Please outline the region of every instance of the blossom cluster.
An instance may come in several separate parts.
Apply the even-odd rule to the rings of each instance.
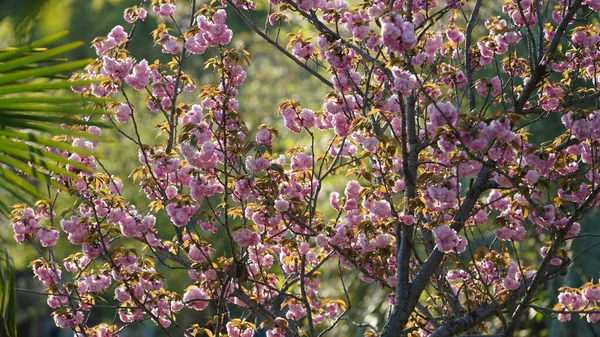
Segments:
[[[393,310],[381,333],[388,336],[395,323],[424,337],[470,313],[490,312],[520,317],[542,282],[554,277],[570,264],[569,242],[579,239],[581,214],[600,203],[600,173],[597,163],[600,141],[600,110],[578,106],[597,98],[599,28],[573,19],[580,5],[589,10],[600,8],[592,2],[557,2],[545,26],[535,25],[541,14],[533,1],[508,1],[502,8],[503,14],[484,20],[476,42],[464,11],[478,11],[462,1],[365,2],[357,7],[344,0],[272,0],[267,3],[229,0],[193,7],[191,20],[178,20],[182,1],[155,0],[125,9],[124,20],[131,25],[158,23],[151,34],[159,55],[156,60],[136,59],[127,42],[135,37],[120,25],[92,43],[98,57],[79,77],[104,80],[73,91],[115,101],[106,105],[108,119],[134,143],[139,164],[127,184],[105,171],[93,155],[98,142],[70,137],[71,146],[90,151],[88,156],[53,148],[48,149],[79,165],[66,166],[73,175],[56,175],[76,204],[65,212],[48,203],[15,207],[12,222],[16,241],[48,248],[62,243],[76,247],[78,252],[59,258],[52,249],[31,264],[35,275],[47,289],[56,325],[81,335],[111,337],[130,326],[150,319],[160,330],[179,329],[183,335],[220,334],[249,337],[261,330],[268,336],[317,335],[335,327],[347,312],[345,277],[352,273],[387,295]],[[244,64],[252,59],[242,47],[231,47],[233,12],[249,23],[257,6],[270,6],[269,25],[294,15],[306,20],[317,33],[309,39],[294,31],[285,54],[329,87],[321,106],[309,107],[292,98],[278,105],[279,125],[247,126],[241,92],[248,76]],[[561,321],[571,319],[571,312],[584,314],[590,323],[600,318],[592,309],[598,306],[598,286],[564,289],[555,308]],[[530,114],[543,118],[549,114],[560,114],[564,132],[542,143],[526,132]],[[90,326],[93,307],[109,293],[118,321]],[[151,115],[164,118],[154,143],[144,143],[138,132],[138,121]],[[185,60],[203,54],[210,83],[198,87]],[[322,273],[338,263],[343,292],[323,291]],[[182,327],[176,319],[182,311],[198,312],[211,324]],[[175,289],[165,273],[171,268],[187,269],[186,289]],[[280,131],[301,134],[311,141],[281,150]],[[137,186],[145,201],[140,205],[126,199],[121,190]],[[130,103],[129,92],[145,96],[145,107]],[[555,38],[565,36],[562,57],[546,57],[559,53]],[[259,35],[276,45],[279,41],[261,30]],[[470,330],[491,318],[489,314],[465,329]],[[519,56],[520,47],[535,52],[527,58]],[[90,135],[101,135],[97,127],[85,128]],[[427,305],[415,305],[434,292]],[[577,87],[571,77],[589,86]]]

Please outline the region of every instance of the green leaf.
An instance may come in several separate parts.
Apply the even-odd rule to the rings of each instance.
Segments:
[[[39,40],[33,42],[28,45],[17,48],[11,48],[7,50],[0,53],[0,62],[20,55],[24,53],[50,44],[68,35],[69,31],[62,31],[50,35]]]
[[[83,42],[79,41],[80,42],[74,42],[54,48],[39,52],[34,53],[31,55],[22,57],[0,64],[0,73],[21,68],[39,61],[46,60],[50,58],[64,53],[79,47],[83,45]]]
[[[17,104],[21,105],[24,103],[31,103],[54,104],[84,103],[108,103],[112,101],[107,98],[89,97],[82,97],[78,96],[70,97],[57,97],[45,95],[39,95],[41,96],[22,97],[18,97],[0,98],[0,106],[7,104]]]
[[[30,159],[26,157],[35,154],[39,160],[45,161],[49,159],[66,165],[70,165],[81,170],[89,171],[93,171],[93,169],[79,162],[73,161],[52,152],[20,142],[15,142],[11,140],[0,138],[0,151],[23,159],[24,160],[33,161],[36,159]],[[59,172],[61,171],[53,170]]]
[[[15,189],[12,185],[1,179],[0,180],[0,187],[6,190],[7,191],[16,198],[22,202],[27,203],[25,204],[31,205],[31,202],[29,200],[25,199],[22,192]],[[7,210],[7,211],[3,213],[6,215],[10,214],[11,208],[10,206],[5,203],[4,199],[0,199],[0,208],[2,211]]]
[[[1,289],[0,294],[0,335],[8,337],[17,337],[16,311],[16,273],[13,261],[5,247],[0,246],[0,285]]]
[[[83,67],[90,63],[92,60],[86,59],[87,60],[82,60],[67,62],[61,64],[27,70],[18,71],[9,73],[8,74],[0,75],[0,85],[15,83],[15,82],[27,79],[46,76],[64,72]]]
[[[11,103],[3,104],[0,101],[0,111],[30,111],[52,113],[60,113],[78,115],[103,115],[107,113],[105,110],[99,109],[93,109],[77,108],[68,106],[54,105],[32,104],[22,103],[24,104],[15,103]]]
[[[49,82],[45,81],[38,83],[14,84],[4,86],[0,86],[0,95],[10,94],[15,93],[22,93],[37,92],[49,90],[59,89],[70,88],[74,86],[85,86],[94,83],[98,83],[107,80],[104,78],[94,78],[96,79],[70,81],[66,80]]]
[[[59,116],[46,116],[34,114],[17,114],[17,113],[0,110],[0,118],[3,118],[3,125],[6,126],[20,125],[19,121],[37,121],[53,123],[58,124],[67,123],[65,124],[84,125],[93,125],[105,127],[110,126],[104,122],[93,121],[89,121],[72,118],[66,118]]]
[[[17,169],[26,174],[37,179],[38,180],[46,184],[49,184],[60,189],[65,189],[65,187],[57,182],[57,181],[52,179],[49,175],[42,173],[32,168],[23,162],[11,157],[0,154],[0,162],[12,168]]]
[[[15,132],[4,130],[0,130],[0,135],[8,135],[8,136],[29,141],[52,147],[57,149],[76,153],[81,155],[90,156],[94,156],[102,158],[100,154],[90,151],[86,149],[73,146],[70,144],[51,140],[44,137],[38,136],[31,134],[27,134]]]
[[[46,196],[39,192],[38,188],[33,185],[14,173],[9,169],[4,167],[0,167],[0,179],[4,179],[9,182],[16,187],[22,190],[32,196],[39,199],[47,200],[47,196]]]
[[[69,61],[59,55],[84,45],[82,42],[74,42],[50,48],[45,47],[67,35],[67,32],[60,32],[21,47],[0,50],[0,188],[28,203],[30,197],[47,200],[47,196],[38,189],[26,176],[33,180],[48,184],[60,189],[67,188],[50,176],[56,173],[77,179],[77,174],[66,169],[67,164],[80,170],[93,171],[89,166],[68,159],[45,148],[47,147],[84,156],[102,157],[93,151],[71,145],[68,137],[81,138],[90,140],[109,141],[107,137],[95,136],[88,132],[59,127],[61,124],[111,127],[108,123],[101,120],[98,116],[111,113],[96,107],[109,103],[110,99],[80,96],[68,91],[48,91],[70,88],[74,86],[84,86],[108,80],[104,78],[71,81],[63,79],[69,75],[64,73],[90,64],[91,60]],[[13,337],[14,333],[4,328],[11,324],[11,317],[0,316],[0,335]],[[4,200],[0,197],[0,213],[9,214],[10,209]],[[0,296],[0,314],[4,304]],[[6,279],[0,275],[0,282]]]
[[[65,135],[77,138],[84,138],[89,140],[93,140],[105,142],[113,142],[114,140],[108,137],[104,136],[97,136],[84,131],[77,131],[55,127],[38,123],[30,123],[22,122],[19,124],[22,129],[34,130],[54,135]],[[11,135],[9,136],[21,139],[30,139],[30,137],[22,138],[26,136],[13,131],[0,129],[0,134]]]
[[[5,145],[6,140],[0,139],[0,152],[3,152],[17,158],[23,162],[30,162],[38,166],[45,168],[47,171],[59,173],[76,179],[79,177],[73,172],[69,171],[63,167],[54,164],[48,161],[44,160],[44,157],[34,156],[31,152],[21,151],[11,147]],[[83,166],[85,170],[89,171],[93,171],[92,169],[80,163],[73,161],[67,159],[57,155],[58,157],[64,159],[60,162],[70,165],[76,164],[76,166]],[[35,150],[35,148],[31,147],[31,150]],[[14,143],[8,145],[15,145]]]

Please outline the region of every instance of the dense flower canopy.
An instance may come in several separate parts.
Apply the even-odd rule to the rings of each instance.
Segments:
[[[66,212],[44,202],[15,208],[13,222],[16,241],[50,249],[30,265],[48,291],[56,326],[72,329],[77,336],[114,336],[139,321],[151,320],[167,335],[206,335],[251,336],[260,329],[270,337],[303,335],[316,336],[336,328],[348,309],[347,299],[322,296],[321,270],[336,263],[360,273],[363,281],[387,291],[392,311],[384,325],[368,328],[366,334],[388,336],[445,336],[486,330],[495,317],[499,334],[512,337],[543,283],[561,273],[572,261],[568,246],[578,238],[582,214],[600,202],[599,168],[600,112],[591,105],[598,97],[600,28],[591,23],[600,7],[595,1],[508,0],[496,16],[481,17],[482,0],[456,1],[417,0],[375,1],[274,0],[256,3],[246,0],[200,1],[146,0],[123,11],[125,23],[92,42],[98,57],[78,78],[106,78],[103,82],[73,89],[81,94],[114,99],[107,107],[114,113],[105,117],[119,128],[132,123],[136,133],[125,136],[139,148],[131,157],[141,163],[131,176],[145,194],[147,204],[135,205],[122,196],[123,181],[102,171],[94,157],[52,150],[91,169],[68,167],[79,179],[56,175],[78,202]],[[250,130],[244,122],[244,103],[236,98],[246,79],[245,66],[251,56],[242,48],[232,48],[231,20],[242,20],[260,36],[330,88],[320,107],[301,106],[299,96],[280,103],[278,112],[286,130],[267,124]],[[537,308],[565,322],[580,313],[590,324],[600,320],[600,286],[593,280],[579,288],[563,288],[555,308]],[[253,22],[252,13],[258,8],[270,8],[267,25],[277,26],[302,19],[317,35],[292,34],[287,49]],[[159,24],[153,32],[157,60],[137,60],[127,48],[137,25],[147,24],[147,15],[157,16]],[[564,132],[546,143],[534,144],[525,127],[551,114],[560,114]],[[207,57],[206,68],[214,70],[213,83],[198,87],[186,71],[186,60],[197,55]],[[142,142],[135,122],[151,113],[165,116],[154,143]],[[156,264],[189,270],[188,289],[173,289]],[[93,326],[87,323],[94,306],[102,301],[114,307],[119,319]],[[199,325],[181,326],[175,319],[182,310],[209,311]],[[286,132],[305,134],[307,142],[282,150],[278,143]],[[519,242],[536,236],[537,259],[522,259]],[[68,256],[57,256],[52,249],[61,236],[81,251]],[[127,94],[135,90],[146,96],[146,106],[134,106]],[[72,145],[94,151],[98,143],[77,137]],[[170,226],[158,226],[157,214],[168,214]],[[174,14],[191,6],[185,21]],[[193,93],[197,99],[184,102],[183,93]],[[88,127],[90,134],[100,135],[101,129]],[[143,245],[148,250],[144,254],[133,248]]]

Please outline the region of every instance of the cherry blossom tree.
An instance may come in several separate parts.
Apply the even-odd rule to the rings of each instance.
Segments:
[[[580,316],[592,324],[600,320],[600,287],[594,278],[579,288],[562,288],[553,308],[535,302],[546,282],[560,275],[577,258],[568,249],[581,237],[579,220],[600,201],[600,173],[597,161],[600,132],[599,88],[600,28],[596,25],[600,2],[593,0],[509,0],[494,14],[492,2],[451,0],[346,1],[342,0],[199,1],[145,0],[124,10],[124,23],[93,42],[98,58],[73,79],[106,79],[102,82],[72,88],[76,92],[115,100],[104,107],[114,114],[105,117],[139,151],[130,158],[140,163],[128,185],[109,173],[97,158],[53,148],[55,152],[90,168],[66,167],[78,176],[56,174],[55,179],[67,186],[76,205],[65,210],[43,200],[34,207],[15,206],[12,222],[16,241],[34,246],[41,256],[30,265],[46,289],[56,326],[72,329],[76,336],[126,336],[128,327],[148,319],[166,336],[333,336],[341,324],[353,324],[369,336],[437,336],[473,335],[514,336],[532,309],[565,322]],[[278,112],[285,127],[278,130],[275,125],[246,126],[243,100],[237,98],[252,56],[231,43],[234,34],[227,24],[241,19],[256,35],[328,87],[328,91],[301,94],[324,96],[322,107],[306,107],[299,96],[280,102]],[[347,322],[351,304],[344,277],[357,272],[370,289],[388,293],[389,314],[384,323]],[[156,60],[138,60],[128,48],[137,26],[149,24],[148,16],[159,17],[153,33]],[[534,143],[527,126],[552,115],[560,115],[564,131],[542,143]],[[200,86],[185,72],[190,58],[205,56],[206,72],[213,71],[212,83]],[[151,113],[165,117],[154,139],[141,139],[138,124]],[[161,268],[187,270],[189,288],[174,289]],[[95,325],[88,323],[96,307],[114,311],[119,318]],[[120,194],[123,189],[138,186],[148,202],[135,205]],[[52,247],[62,241],[79,249],[77,253],[60,257]],[[198,323],[185,327],[176,318],[185,311],[197,311]],[[279,143],[289,134],[302,134],[304,141],[289,149]],[[71,137],[72,146],[94,151],[98,142]],[[341,297],[325,296],[319,291],[331,283],[344,290]],[[146,106],[135,105],[130,97],[135,91],[146,97]],[[102,130],[92,125],[86,131],[98,137]],[[338,277],[323,278],[323,270],[334,270]],[[266,22],[259,22],[258,11],[268,11]],[[285,42],[281,30],[296,29]],[[168,215],[168,227],[156,222],[164,214]]]

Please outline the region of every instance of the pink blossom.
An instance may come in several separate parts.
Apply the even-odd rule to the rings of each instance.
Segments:
[[[301,113],[300,114],[301,118],[302,126],[308,129],[314,127],[316,123],[316,120],[315,115],[313,111],[309,109],[302,109]]]
[[[189,247],[188,256],[192,261],[197,262],[203,262],[207,260],[207,258],[210,254],[210,247],[209,245],[200,247],[200,248],[195,244],[193,244]]]
[[[132,67],[132,62],[131,58],[126,58],[125,60],[117,59],[112,58],[107,56],[103,56],[103,66],[101,70],[102,75],[109,77],[113,81],[117,81],[124,80],[128,75]]]
[[[504,241],[520,241],[524,239],[526,233],[525,228],[519,225],[512,225],[511,227],[507,227],[499,229],[495,231],[495,235],[499,240]]]
[[[559,0],[546,13],[533,0],[507,0],[501,8],[506,17],[482,18],[473,47],[466,46],[465,21],[457,17],[466,1],[443,0],[387,1],[375,0],[359,4],[346,0],[268,0],[273,9],[267,23],[292,21],[284,31],[298,37],[298,17],[312,38],[296,40],[287,47],[296,62],[314,74],[329,74],[324,88],[311,87],[321,106],[293,91],[285,102],[262,102],[279,108],[284,131],[267,124],[271,119],[244,121],[253,110],[243,99],[270,100],[273,93],[252,96],[242,86],[264,66],[285,70],[286,64],[259,62],[247,68],[241,39],[234,46],[226,12],[239,8],[250,15],[257,5],[249,0],[232,0],[233,9],[216,4],[194,13],[177,13],[174,0],[141,1],[125,11],[123,18],[132,25],[153,10],[160,26],[150,28],[159,58],[134,59],[142,50],[130,50],[128,29],[116,26],[93,43],[98,58],[74,79],[110,79],[72,88],[83,96],[113,97],[104,120],[126,123],[134,117],[144,126],[160,117],[159,134],[136,137],[137,127],[124,125],[121,130],[135,140],[139,163],[126,192],[120,179],[95,170],[98,158],[85,153],[102,150],[102,131],[98,127],[59,125],[68,134],[40,150],[91,167],[89,171],[70,164],[51,178],[68,188],[74,202],[63,207],[40,202],[34,207],[16,206],[11,221],[16,241],[47,247],[56,245],[61,230],[76,249],[57,250],[30,263],[34,274],[46,289],[56,325],[95,337],[112,337],[113,330],[147,321],[165,329],[175,322],[189,324],[176,315],[185,308],[201,311],[220,303],[233,309],[223,327],[229,337],[280,336],[306,329],[306,316],[320,329],[336,320],[345,308],[321,273],[331,258],[352,272],[360,271],[358,280],[380,288],[397,286],[399,262],[408,264],[408,283],[431,278],[421,264],[430,252],[450,283],[448,289],[461,304],[483,302],[480,283],[494,295],[521,290],[535,273],[536,254],[518,264],[510,245],[538,232],[542,255],[554,268],[567,265],[570,243],[582,227],[571,219],[575,208],[600,205],[600,196],[592,195],[600,180],[595,161],[600,133],[600,113],[582,103],[600,84],[595,62],[599,57],[600,35],[581,13],[567,21],[575,8]],[[548,73],[540,77],[529,63],[522,35],[537,22],[552,21],[569,23],[555,56],[539,60],[538,68]],[[569,321],[574,310],[586,310],[600,303],[600,287],[592,281],[579,288],[561,288],[557,310],[559,321]],[[565,128],[560,136],[548,134],[547,144],[529,136],[516,115],[533,115],[559,111]],[[154,250],[179,258],[164,262],[176,268],[186,267],[192,286],[179,291],[155,269],[147,256]],[[115,312],[123,322],[112,325],[97,324],[92,316],[107,290],[114,288]],[[396,235],[412,232],[414,248],[407,257],[395,251]],[[426,293],[414,295],[437,315],[448,314],[445,301],[428,301]],[[456,257],[472,244],[475,251],[482,238],[495,240],[482,255]],[[257,329],[245,313],[257,308],[274,313]],[[539,30],[542,50],[559,35],[550,22]],[[435,332],[434,322],[419,319],[414,335],[427,336]],[[192,79],[190,71],[206,62],[213,78]],[[225,253],[210,246],[222,239],[235,242]],[[467,80],[472,75],[469,85],[480,95],[470,110]],[[233,260],[241,261],[248,277],[235,277]],[[464,68],[464,52],[472,53],[471,75]],[[145,91],[140,100],[128,102],[130,90]],[[600,0],[583,0],[581,4],[600,11]],[[589,323],[600,321],[600,314],[583,313]],[[568,82],[576,78],[582,90],[576,93]],[[299,287],[293,284],[303,272],[310,272]],[[475,232],[473,243],[459,234]],[[144,200],[130,200],[138,188]],[[308,143],[293,133],[309,133]],[[300,89],[302,75],[291,80]],[[290,295],[302,289],[302,301]],[[273,143],[281,130],[282,144]],[[327,34],[326,26],[342,35]],[[53,229],[53,220],[60,221],[60,228]],[[180,14],[188,17],[182,28]],[[184,326],[191,334],[197,326]],[[177,69],[185,59],[184,73]],[[575,111],[561,111],[572,104]]]
[[[512,46],[516,44],[520,41],[521,37],[521,34],[518,32],[512,31],[508,31],[502,35],[502,41],[511,46]]]
[[[490,206],[493,209],[503,210],[503,209],[507,208],[510,203],[509,199],[504,197],[501,195],[499,190],[495,189],[490,192],[486,201]]]
[[[450,29],[446,31],[446,35],[450,41],[455,44],[459,44],[463,42],[464,40],[464,34],[458,30],[454,29]]]
[[[175,203],[170,203],[165,208],[169,217],[174,224],[179,227],[186,225],[190,221],[191,217],[195,214],[199,207],[199,205],[193,205],[195,206],[187,205],[182,206]]]
[[[53,229],[47,230],[43,228],[40,228],[37,233],[37,236],[40,241],[43,247],[50,247],[55,245],[57,241],[59,236],[59,232],[57,230]]]
[[[557,315],[557,319],[561,322],[567,322],[571,320],[571,314],[570,314],[561,313]]]
[[[389,49],[394,52],[401,52],[410,50],[417,44],[417,38],[414,32],[414,27],[412,23],[406,21],[399,15],[385,16],[381,21],[381,33],[383,40],[383,44]]]
[[[450,103],[438,102],[434,104],[431,104],[427,107],[427,111],[431,125],[436,130],[441,127],[445,125],[454,125],[458,118],[457,109]]]
[[[541,100],[541,105],[544,110],[549,111],[553,111],[557,110],[560,106],[560,101],[558,98],[554,97],[550,97],[546,99],[542,101]]]
[[[148,83],[151,74],[150,69],[146,60],[144,59],[133,67],[133,71],[131,75],[128,75],[125,79],[126,83],[131,86],[138,90],[144,89]]]
[[[502,82],[501,80],[497,75],[490,80],[490,84],[492,85],[492,93],[491,91],[492,96],[496,96],[502,93]]]
[[[345,191],[345,195],[351,197],[357,197],[362,187],[361,186],[357,181],[353,180],[348,182]]]
[[[146,19],[147,15],[147,10],[144,8],[140,8],[139,11],[139,17],[143,22]]]
[[[458,238],[455,231],[451,229],[447,226],[439,226],[434,229],[435,239],[438,249],[443,252],[451,252],[454,248],[456,244],[456,241]]]
[[[87,130],[90,134],[97,136],[101,136],[102,132],[102,131],[99,127],[95,126],[89,126]]]
[[[163,246],[162,242],[157,237],[155,233],[153,232],[149,232],[145,234],[145,239],[151,247],[159,247]]]
[[[563,292],[558,295],[559,303],[565,306],[570,306],[574,309],[576,310],[580,307],[586,305],[585,300],[578,294],[571,292]]]
[[[120,123],[126,123],[130,118],[132,114],[132,111],[128,104],[120,104],[117,108],[114,116],[116,120]]]
[[[338,136],[343,137],[348,135],[350,130],[350,123],[347,118],[343,114],[339,113],[333,116],[332,124],[335,132]]]
[[[320,0],[299,0],[298,3],[298,7],[302,10],[306,12],[310,12],[312,10],[316,10],[319,6],[321,2]]]
[[[132,8],[127,8],[124,12],[124,13],[123,17],[125,21],[131,24],[135,23],[140,18],[143,22],[147,16],[147,12],[143,7],[136,10]]]
[[[247,228],[243,229],[233,233],[233,239],[241,246],[254,246],[258,244],[260,240],[259,234]]]
[[[301,59],[307,59],[314,53],[315,49],[314,45],[307,43],[304,44],[300,42],[297,42],[292,45],[292,53],[297,57]]]
[[[384,248],[388,246],[391,243],[392,239],[391,235],[387,234],[378,234],[372,243],[375,248]]]
[[[234,66],[230,69],[229,77],[230,83],[234,86],[241,86],[245,80],[246,78],[246,73],[241,66],[238,65]]]
[[[407,71],[401,70],[397,67],[392,67],[392,73],[394,77],[394,81],[393,82],[394,86],[394,90],[402,94],[402,97],[407,97],[411,95],[411,93],[419,87],[419,82],[415,75]]]
[[[579,223],[575,222],[574,222],[569,230],[569,232],[565,235],[565,239],[567,239],[572,238],[577,236],[581,229],[581,225]]]
[[[226,328],[228,336],[231,337],[250,337],[254,336],[255,330],[249,325],[244,325],[243,322],[239,324],[234,325],[231,321],[226,324]],[[243,331],[242,327],[244,327]]]
[[[73,328],[82,324],[84,319],[83,313],[80,311],[78,311],[74,314],[68,312],[54,313],[54,321],[57,327],[64,328]]]
[[[311,156],[304,154],[299,154],[292,158],[291,163],[291,169],[294,170],[308,169],[312,168],[313,163],[313,159]]]
[[[289,210],[290,205],[288,201],[286,200],[278,199],[275,201],[275,205],[274,208],[279,212],[284,212]]]
[[[539,179],[541,175],[537,170],[529,170],[523,178],[526,183],[531,185],[535,185]]]
[[[112,280],[107,271],[105,274],[92,274],[85,277],[79,280],[78,284],[78,291],[82,294],[89,293],[87,292],[96,293],[103,291],[106,288],[110,286]]]
[[[174,55],[179,53],[181,50],[181,48],[177,41],[177,39],[170,35],[165,33],[160,36],[160,43],[163,47],[162,52],[165,53]],[[167,109],[166,108],[163,102],[163,108]],[[169,97],[164,97],[163,100],[167,98]]]
[[[153,7],[153,11],[160,17],[165,18],[170,16],[174,14],[176,7],[174,4],[167,3],[163,3],[162,5]]]
[[[587,314],[586,317],[587,322],[591,324],[598,323],[596,322],[600,321],[600,313],[590,313],[592,314]]]
[[[520,287],[520,282],[512,278],[510,278],[506,277],[508,278],[504,278],[502,282],[502,286],[507,290],[514,290]]]
[[[241,180],[237,180],[234,184],[235,189],[234,196],[236,201],[245,200],[247,200],[252,194],[252,183],[250,180],[246,179],[239,179]]]
[[[266,158],[262,157],[259,158],[255,160],[255,159],[251,157],[246,157],[246,163],[245,161],[246,167],[250,172],[255,173],[261,172],[266,170],[271,164]]]
[[[185,46],[187,50],[194,54],[203,54],[206,50],[208,46],[203,36],[203,34],[199,33],[200,34],[196,34],[193,36],[188,38],[185,42]]]
[[[165,194],[166,196],[169,200],[174,198],[174,197],[178,195],[178,191],[176,186],[170,185],[165,190]]]
[[[485,224],[488,220],[488,218],[487,214],[484,210],[480,210],[475,214],[474,219],[475,223],[479,225]]]
[[[478,94],[482,96],[487,96],[488,94],[488,88],[485,82],[483,81],[477,81],[474,86]]]
[[[458,236],[456,231],[446,225],[442,225],[437,227],[433,229],[435,240],[438,250],[444,253],[455,251],[459,253],[464,251],[466,247],[466,239]]]
[[[294,320],[299,320],[306,316],[308,314],[307,313],[303,306],[299,304],[295,304],[293,303],[288,305],[288,311],[286,314],[286,318]]]
[[[294,132],[298,133],[301,131],[300,124],[300,120],[297,115],[297,113],[294,109],[287,107],[281,111],[281,115],[282,115],[284,119],[284,123],[285,127]]]
[[[270,129],[264,128],[260,128],[256,135],[256,140],[257,144],[261,145],[264,144],[270,144],[273,140],[273,136],[269,130]]]
[[[38,232],[38,224],[41,219],[41,217],[34,212],[32,208],[25,208],[22,213],[23,217],[12,222],[13,228],[17,242],[22,243],[24,240],[26,234],[32,234]]]
[[[330,195],[330,204],[333,209],[338,210],[340,209],[339,198],[339,193],[337,192],[332,192]]]
[[[445,187],[429,186],[426,191],[429,197],[430,197],[439,203],[440,208],[446,208],[453,207],[457,202],[457,192]]]
[[[108,37],[114,39],[117,45],[127,40],[128,36],[123,27],[119,25],[117,25],[112,29],[108,35]]]
[[[379,141],[377,138],[373,137],[368,137],[366,138],[365,139],[363,143],[362,141],[362,146],[364,147],[366,151],[371,152],[376,152],[377,150],[377,146],[379,145]]]
[[[585,299],[588,301],[591,301],[600,302],[600,287],[596,286],[595,287],[591,287],[586,289],[583,294]]]
[[[455,269],[449,271],[446,276],[449,281],[462,280],[466,280],[470,278],[470,275],[465,271],[461,269]]]
[[[584,119],[579,119],[575,121],[574,121],[571,128],[574,137],[580,140],[585,140],[585,139],[590,137],[593,129],[593,127],[592,123]]]
[[[196,286],[193,286],[188,288],[186,292],[184,293],[183,300],[188,307],[198,311],[202,311],[207,307],[209,303],[208,299],[208,295],[205,290]]]
[[[48,287],[57,285],[61,278],[62,272],[60,268],[52,268],[47,266],[41,265],[43,266],[38,266],[34,265],[33,268],[34,275],[46,286]]]
[[[376,202],[370,209],[370,210],[376,218],[381,219],[388,217],[390,215],[391,209],[389,202],[385,200],[383,200]]]
[[[228,44],[231,40],[232,32],[225,23],[226,19],[226,13],[224,9],[219,9],[213,15],[211,21],[206,17],[202,15],[197,17],[197,21],[198,25],[202,32],[202,36],[208,46],[213,47],[215,46]]]

